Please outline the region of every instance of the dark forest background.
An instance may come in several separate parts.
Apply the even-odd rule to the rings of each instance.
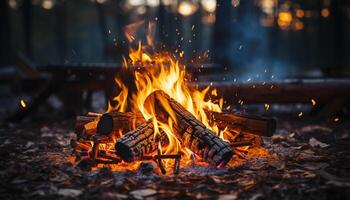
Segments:
[[[122,29],[125,25],[144,19],[157,22],[158,27],[156,37],[159,47],[173,50],[180,49],[185,51],[185,58],[190,60],[205,52],[209,52],[210,59],[205,62],[221,64],[230,69],[234,76],[244,78],[254,76],[268,70],[270,75],[281,78],[288,77],[342,77],[349,76],[350,60],[350,1],[344,0],[243,0],[134,0],[3,0],[0,7],[1,22],[0,41],[0,64],[2,69],[15,64],[16,56],[20,53],[26,56],[37,64],[98,63],[119,63],[122,54],[128,52]]]

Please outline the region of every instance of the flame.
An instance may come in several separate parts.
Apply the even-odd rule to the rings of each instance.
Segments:
[[[125,112],[127,107],[127,106],[128,88],[117,78],[115,78],[115,81],[121,90],[121,91],[118,96],[117,96],[113,98],[113,102],[114,102],[118,103],[114,106],[113,107],[109,101],[108,103],[108,107],[107,112],[112,112],[110,111],[116,110],[120,112]]]
[[[163,91],[183,106],[187,110],[191,113],[207,127],[223,139],[225,130],[220,131],[218,127],[214,122],[210,122],[207,116],[206,111],[222,112],[223,98],[216,103],[209,99],[204,99],[209,91],[216,96],[217,91],[208,87],[201,91],[192,89],[187,86],[189,76],[185,70],[186,67],[180,63],[176,56],[166,52],[145,52],[149,49],[154,50],[153,45],[153,24],[149,23],[146,32],[146,37],[147,45],[143,46],[141,41],[138,42],[136,48],[131,48],[129,54],[129,59],[124,59],[123,67],[132,71],[135,81],[136,91],[129,92],[127,87],[118,79],[115,79],[116,85],[121,89],[119,94],[113,100],[116,106],[112,106],[109,102],[108,112],[114,110],[124,112],[129,108],[135,112],[141,112],[143,116],[146,120],[152,119],[154,126],[154,137],[156,137],[161,131],[166,134],[169,142],[166,146],[162,146],[159,142],[159,148],[162,154],[175,154],[182,152],[186,161],[191,161],[194,154],[188,149],[184,147],[176,136],[176,132],[173,128],[177,121],[171,107],[165,102],[161,102],[163,106],[170,116],[166,123],[158,121],[152,107],[153,105],[145,105],[146,98],[154,91],[159,90]],[[133,34],[137,32],[133,29],[141,25],[138,23],[134,25],[130,25],[127,29],[126,35],[132,43],[136,38]],[[181,58],[184,53],[180,53]],[[164,163],[168,164],[168,160]],[[137,68],[131,66],[137,66]]]

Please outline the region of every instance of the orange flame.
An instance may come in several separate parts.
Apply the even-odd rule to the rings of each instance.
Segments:
[[[171,107],[164,102],[164,107],[170,116],[167,123],[163,123],[157,120],[154,113],[150,113],[153,109],[144,106],[153,106],[144,104],[147,97],[153,92],[157,90],[162,90],[179,103],[205,125],[222,138],[226,129],[220,132],[218,126],[209,120],[206,114],[206,110],[218,112],[222,112],[223,99],[220,99],[219,103],[215,103],[204,98],[210,89],[210,86],[201,91],[188,89],[187,80],[188,76],[185,71],[185,66],[178,61],[175,56],[165,52],[157,53],[146,53],[145,49],[150,47],[153,43],[152,31],[153,25],[149,24],[146,38],[148,46],[143,46],[139,41],[136,49],[131,49],[129,55],[129,62],[124,61],[125,68],[131,68],[127,65],[137,65],[142,70],[135,70],[134,74],[136,90],[131,95],[126,87],[118,78],[115,83],[122,89],[118,96],[112,100],[117,103],[114,107],[109,104],[108,111],[117,110],[121,112],[125,112],[127,107],[127,101],[129,95],[131,110],[141,112],[146,120],[153,119],[154,131],[155,136],[160,133],[160,129],[167,135],[169,142],[167,146],[161,148],[163,154],[175,154],[179,152],[183,152],[189,160],[192,154],[190,150],[183,147],[175,135],[173,125],[177,123],[175,115]],[[133,29],[126,34],[128,38],[132,38],[132,42],[135,37],[129,33],[137,32]],[[211,93],[217,95],[215,88]],[[134,25],[139,27],[139,24]]]
[[[125,112],[127,107],[127,103],[128,91],[127,87],[122,83],[119,79],[115,78],[115,81],[121,90],[121,91],[118,96],[117,96],[113,98],[113,102],[114,102],[118,103],[114,106],[113,107],[109,101],[108,103],[108,107],[107,112],[109,112],[115,110],[119,111],[120,112]]]

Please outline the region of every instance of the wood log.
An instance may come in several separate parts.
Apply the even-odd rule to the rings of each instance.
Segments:
[[[75,130],[76,132],[80,132],[83,131],[84,127],[84,125],[88,123],[94,121],[96,121],[103,115],[99,113],[89,112],[85,115],[79,116],[76,117],[75,126]]]
[[[337,98],[345,98],[349,101],[350,89],[350,79],[288,79],[278,82],[247,82],[243,83],[235,82],[210,82],[190,83],[189,88],[203,89],[209,86],[217,89],[217,95],[212,95],[208,94],[208,97],[214,100],[222,97],[229,104],[236,104],[239,100],[243,100],[244,104],[249,104],[266,103],[271,104],[275,103],[282,104],[287,104],[300,103],[311,104],[311,99],[316,100],[317,104],[325,104]]]
[[[128,132],[136,127],[141,124],[145,122],[145,121],[141,113],[137,113],[127,112],[123,113],[114,111],[107,113],[103,114],[95,113],[89,113],[85,116],[77,116],[75,125],[75,129],[76,133],[82,136],[92,136],[98,133],[101,135],[106,135],[116,131],[121,130],[124,132]]]
[[[120,158],[126,162],[132,162],[136,160],[141,160],[144,155],[151,153],[157,150],[159,142],[163,144],[167,143],[167,138],[165,133],[161,132],[158,136],[154,137],[154,130],[153,121],[149,120],[126,134],[116,142],[115,147],[116,153]]]
[[[141,113],[127,112],[121,113],[123,112],[111,111],[113,112],[106,113],[101,116],[97,125],[97,132],[102,135],[105,135],[115,131],[121,130],[125,132],[128,132],[134,129],[145,122],[145,120]]]
[[[232,130],[237,131],[235,132],[248,133],[253,134],[261,136],[266,136],[270,137],[271,136],[275,133],[276,127],[276,120],[273,118],[264,117],[255,115],[251,115],[240,113],[225,113],[211,112],[207,112],[207,113],[210,119],[218,124],[219,128],[223,129],[227,127]]]
[[[204,124],[198,120],[189,112],[181,105],[162,91],[156,91],[148,96],[145,102],[145,107],[155,109],[148,112],[156,113],[157,120],[159,120],[165,123],[168,121],[168,117],[172,116],[172,118],[175,122],[173,126],[176,135],[183,145],[190,149],[196,154],[200,156],[203,160],[215,166],[223,166],[231,160],[233,153],[229,145],[207,128],[206,128]],[[170,114],[166,111],[169,111],[169,107],[171,109]]]

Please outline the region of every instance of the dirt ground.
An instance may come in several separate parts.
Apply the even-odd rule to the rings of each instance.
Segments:
[[[192,170],[197,167],[192,165],[192,169],[181,169],[180,175],[159,175],[155,174],[145,175],[135,171],[113,172],[106,168],[91,172],[83,170],[72,164],[70,140],[76,136],[73,130],[74,120],[69,121],[51,122],[33,121],[17,124],[4,124],[0,129],[0,154],[1,158],[0,173],[0,199],[69,199],[73,198],[86,199],[214,199],[318,199],[350,199],[350,148],[349,125],[341,121],[337,123],[309,122],[305,120],[279,120],[277,133],[271,138],[265,138],[265,147],[272,157],[262,157],[250,155],[243,159],[235,157],[231,162],[237,162],[241,164],[222,169]]]

